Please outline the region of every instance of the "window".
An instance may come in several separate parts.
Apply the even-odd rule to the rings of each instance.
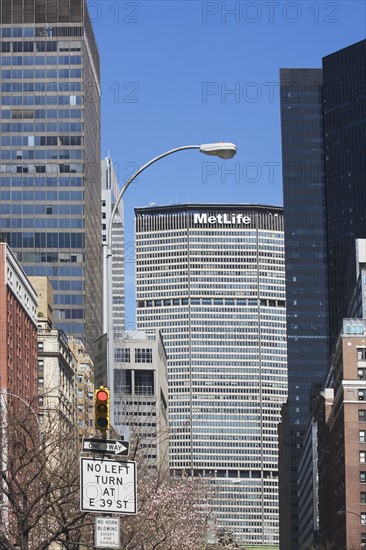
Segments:
[[[365,380],[366,378],[366,369],[364,368],[358,368],[357,372],[358,376],[358,380]]]
[[[135,391],[136,395],[154,395],[154,371],[150,370],[135,370]]]
[[[361,533],[361,544],[362,544],[366,543],[366,533]]]
[[[362,360],[366,360],[366,348],[357,348],[357,358],[359,361]]]
[[[366,451],[360,451],[359,454],[359,462],[365,464],[366,462]]]
[[[360,492],[360,503],[362,504],[366,504],[366,492]]]
[[[118,393],[126,395],[131,395],[132,391],[131,370],[129,369],[114,369],[114,387],[115,393]]]
[[[358,390],[358,400],[362,401],[366,401],[366,389],[362,389]]]
[[[115,348],[114,353],[114,360],[117,362],[130,362],[130,349],[128,348]]]
[[[366,471],[360,471],[359,475],[359,479],[360,483],[366,483]]]
[[[365,443],[366,441],[366,431],[364,430],[360,430],[359,433],[359,442],[361,443]]]
[[[146,349],[142,348],[136,348],[135,351],[135,362],[138,363],[152,363],[152,349],[150,348]]]
[[[366,525],[366,513],[361,513],[360,516],[360,522],[362,525]]]
[[[358,413],[358,420],[362,422],[365,422],[366,420],[366,410],[359,410]]]

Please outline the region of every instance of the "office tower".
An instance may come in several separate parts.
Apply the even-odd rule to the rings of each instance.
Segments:
[[[210,204],[139,208],[135,210],[137,317],[138,328],[147,332],[160,327],[168,356],[169,418],[171,428],[170,465],[173,472],[211,478],[215,486],[213,513],[218,527],[227,529],[243,542],[254,544],[278,544],[278,454],[277,431],[281,406],[287,395],[285,279],[284,266],[283,209],[279,207],[246,205],[214,205]]]
[[[55,291],[55,325],[66,333],[82,339],[89,345],[101,334],[102,299],[100,201],[100,92],[99,57],[88,14],[85,0],[48,0],[36,1],[0,0],[0,38],[1,46],[0,71],[2,98],[0,109],[0,194],[0,235],[12,248],[28,276],[48,276]]]
[[[5,407],[8,398],[15,408],[22,407],[22,402],[36,412],[38,401],[37,366],[37,297],[36,293],[9,247],[4,243],[0,243],[0,323],[1,329],[0,352],[0,389],[1,399],[0,408]]]
[[[112,227],[111,241],[112,253],[111,259],[112,273],[109,282],[109,294],[111,318],[108,324],[111,328],[114,340],[123,337],[125,329],[125,300],[124,277],[124,238],[123,215],[123,203],[121,200],[113,220]],[[110,221],[111,213],[120,192],[117,176],[113,162],[109,156],[101,161],[102,204],[102,234],[103,242],[105,242]]]
[[[113,396],[114,400],[113,415],[113,426],[126,440],[130,441],[130,454],[138,458],[139,468],[142,474],[148,470],[166,471],[168,467],[168,445],[169,435],[167,413],[168,398],[167,377],[167,359],[165,349],[160,332],[156,331],[148,335],[141,331],[127,331],[119,341],[115,340],[114,357]]]
[[[310,391],[314,381],[321,383],[325,374],[329,355],[328,330],[328,298],[327,275],[324,158],[322,108],[322,71],[318,69],[282,69],[280,74],[281,80],[281,115],[284,209],[286,253],[287,334],[288,342],[288,383],[289,387],[287,419],[283,420],[286,436],[282,440],[280,452],[282,462],[287,465],[280,477],[282,496],[280,500],[281,508],[281,550],[297,549],[298,537],[298,492],[297,477],[303,437],[306,431],[311,407]],[[285,458],[285,453],[289,454],[290,458]]]
[[[286,263],[289,397],[288,402],[288,452],[291,456],[290,498],[281,499],[281,506],[288,510],[284,514],[291,525],[291,540],[284,538],[281,546],[286,550],[298,550],[298,526],[297,474],[303,437],[308,423],[312,400],[326,374],[330,352],[336,340],[342,318],[346,315],[349,290],[348,280],[352,279],[352,265],[349,261],[349,252],[353,250],[353,238],[365,236],[366,228],[364,215],[366,166],[364,161],[366,142],[365,90],[366,82],[365,73],[366,41],[364,40],[323,58],[323,69],[281,69],[281,114],[286,250]]]

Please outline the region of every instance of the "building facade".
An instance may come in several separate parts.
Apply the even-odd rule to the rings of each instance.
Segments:
[[[291,541],[283,539],[283,550],[299,550],[299,509],[297,479],[303,439],[311,413],[314,398],[326,375],[331,351],[336,342],[342,320],[346,316],[349,298],[349,282],[354,276],[354,264],[349,264],[349,252],[353,250],[354,238],[365,236],[366,227],[364,214],[366,166],[364,160],[366,152],[365,78],[366,40],[324,57],[322,69],[281,69],[281,120],[285,222],[289,396],[288,403],[289,441],[287,447],[280,450],[290,454],[291,472],[290,499],[281,499],[282,517],[287,516],[286,524],[291,525]]]
[[[54,429],[61,434],[71,432],[76,428],[77,422],[77,362],[68,344],[68,340],[63,331],[54,327],[53,322],[53,316],[54,306],[53,301],[54,293],[49,279],[45,277],[29,277],[30,281],[36,291],[39,300],[37,309],[38,355],[39,418],[42,425],[47,432]]]
[[[119,340],[115,340],[113,380],[113,390],[111,394],[114,400],[112,424],[116,431],[122,435],[130,444],[130,455],[138,459],[140,472],[146,474],[148,470],[165,470],[169,467],[168,450],[169,434],[167,412],[168,401],[167,360],[165,348],[159,330],[148,335],[141,331],[129,331]]]
[[[55,325],[66,333],[83,339],[87,345],[101,334],[102,302],[102,282],[100,203],[100,81],[99,58],[85,0],[45,0],[37,3],[32,0],[0,0],[0,40],[2,52],[0,60],[1,99],[0,112],[0,239],[8,243],[27,274],[31,276],[48,276],[55,291]]]
[[[174,472],[211,477],[217,488],[214,509],[218,526],[227,529],[248,544],[278,544],[278,453],[277,430],[281,407],[287,396],[285,280],[284,265],[283,210],[278,207],[243,205],[179,205],[175,206],[140,208],[135,210],[137,309],[137,327],[147,333],[160,327],[168,355],[169,419],[171,428],[170,451],[170,466]]]
[[[35,411],[37,411],[38,399],[37,368],[37,297],[36,293],[9,247],[4,243],[0,243],[0,324],[1,328],[0,351],[0,388],[2,399],[6,400],[9,393],[9,399],[14,397],[13,405],[16,407],[21,405],[16,398],[17,396]]]

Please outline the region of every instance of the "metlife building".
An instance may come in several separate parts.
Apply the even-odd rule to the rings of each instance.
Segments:
[[[135,209],[137,304],[137,327],[149,333],[157,328],[161,329],[168,357],[169,410],[171,430],[170,463],[172,470],[212,478],[216,486],[214,508],[214,514],[217,525],[235,534],[238,539],[251,545],[277,545],[279,538],[278,491],[278,454],[277,425],[280,420],[280,410],[287,397],[286,326],[283,208],[261,205],[176,205],[170,206],[139,208]]]

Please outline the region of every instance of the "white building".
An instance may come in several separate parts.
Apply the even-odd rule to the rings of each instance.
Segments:
[[[114,369],[113,386],[114,404],[112,424],[116,431],[123,435],[124,439],[130,441],[130,456],[137,456],[141,473],[145,469],[159,470],[168,468],[168,445],[169,441],[167,411],[168,396],[167,375],[167,361],[166,352],[159,331],[147,335],[141,331],[128,331],[119,341],[115,341],[114,356]]]
[[[175,206],[136,208],[136,251],[137,319],[138,329],[149,331],[157,328],[161,329],[168,356],[169,418],[172,431],[170,461],[171,469],[214,478],[217,488],[217,496],[214,507],[218,525],[232,532],[242,541],[252,544],[278,544],[279,537],[278,492],[278,454],[277,425],[280,420],[280,409],[287,396],[285,281],[284,256],[283,209],[279,207],[243,205],[173,205]]]
[[[111,314],[112,333],[114,338],[119,338],[123,335],[125,328],[125,300],[124,277],[124,237],[123,214],[123,202],[121,201],[113,221],[112,228],[112,254],[111,258],[112,268],[112,272],[111,283],[108,288],[110,301],[109,310]],[[120,191],[116,172],[111,158],[107,157],[101,161],[102,208],[102,228],[103,242],[106,241],[108,227],[110,222],[111,213]]]

